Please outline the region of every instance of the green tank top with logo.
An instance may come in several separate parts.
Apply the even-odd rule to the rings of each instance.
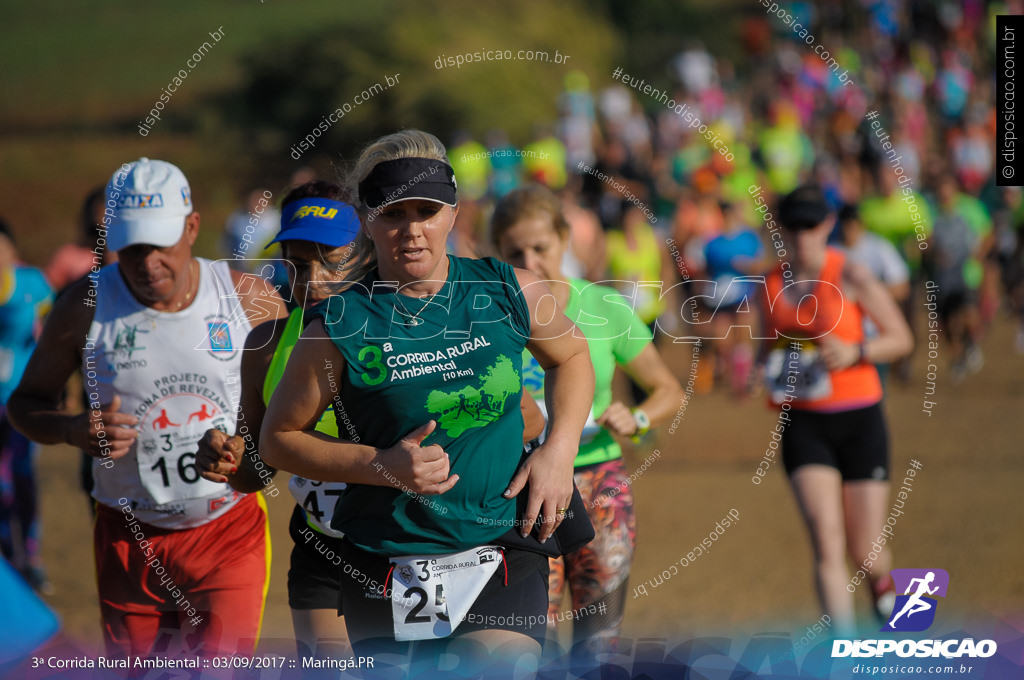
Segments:
[[[507,531],[514,519],[515,500],[502,497],[517,468],[522,455],[521,356],[530,333],[529,311],[512,267],[491,258],[476,260],[449,256],[448,278],[435,296],[421,299],[397,293],[395,283],[380,281],[376,271],[340,294],[318,304],[309,312],[322,318],[328,334],[347,364],[340,378],[340,402],[354,426],[360,443],[386,449],[431,420],[438,422],[435,430],[421,445],[439,445],[449,454],[450,472],[461,477],[452,489],[438,496],[419,497],[392,486],[394,475],[384,467],[378,470],[383,485],[352,485],[337,504],[332,525],[362,549],[382,555],[437,554],[459,551],[488,543]]]

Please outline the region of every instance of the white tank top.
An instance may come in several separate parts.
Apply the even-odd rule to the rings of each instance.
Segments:
[[[242,349],[251,326],[236,293],[227,264],[197,258],[201,278],[194,301],[185,309],[171,313],[159,312],[139,303],[126,286],[115,263],[103,268],[98,277],[95,314],[83,353],[83,368],[90,400],[108,404],[115,393],[121,397],[121,412],[138,417],[139,437],[128,454],[104,468],[98,458],[92,465],[95,484],[92,495],[100,503],[118,510],[124,497],[140,521],[162,528],[185,529],[200,526],[224,514],[244,496],[224,484],[203,480],[194,464],[198,441],[211,426],[234,434],[240,395],[239,380]]]

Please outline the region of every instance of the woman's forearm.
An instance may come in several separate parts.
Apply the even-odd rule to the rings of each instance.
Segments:
[[[636,407],[646,413],[651,423],[651,427],[655,427],[673,417],[678,411],[681,406],[683,395],[683,389],[673,380],[657,384],[644,401]]]
[[[550,429],[546,441],[550,443],[564,443],[575,454],[578,448],[580,435],[589,416],[590,408],[593,399],[595,382],[594,373],[589,354],[584,347],[584,351],[578,352],[562,363],[545,371],[545,393],[550,421]]]
[[[909,353],[913,346],[913,339],[911,335],[900,332],[882,333],[882,335],[863,342],[863,360],[868,363],[887,363],[901,358]]]
[[[8,417],[21,433],[33,441],[43,444],[72,444],[72,431],[76,424],[76,417],[63,411],[51,401],[20,394],[16,391],[7,404]]]
[[[374,466],[380,452],[377,448],[331,437],[316,431],[297,431],[275,432],[264,429],[260,436],[261,447],[260,454],[266,464],[311,479],[328,482],[344,482],[353,484],[388,485],[387,481]]]

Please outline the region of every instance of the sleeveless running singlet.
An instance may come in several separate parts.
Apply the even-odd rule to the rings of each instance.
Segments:
[[[139,303],[129,291],[116,264],[105,266],[98,276],[95,314],[83,353],[83,373],[90,402],[109,403],[115,394],[121,396],[121,412],[138,417],[139,437],[127,455],[104,467],[108,459],[93,460],[95,484],[92,494],[97,501],[109,507],[120,508],[119,498],[127,498],[138,520],[161,528],[182,529],[200,526],[226,513],[242,496],[227,485],[203,479],[195,465],[197,443],[211,426],[234,433],[240,392],[237,388],[243,345],[251,327],[235,289],[227,263],[195,258],[199,265],[200,279],[195,299],[187,308],[173,313],[158,312]]]
[[[436,554],[461,551],[488,543],[511,528],[516,500],[502,497],[519,464],[522,452],[521,354],[530,334],[529,312],[513,268],[492,258],[478,260],[449,256],[448,279],[435,296],[423,300],[397,293],[393,283],[379,281],[375,271],[339,295],[320,303],[308,313],[323,316],[325,329],[344,358],[345,368],[340,378],[341,406],[364,444],[387,448],[433,419],[438,425],[422,446],[439,445],[450,455],[450,472],[461,477],[452,489],[441,495],[419,497],[392,486],[393,473],[385,468],[378,469],[386,486],[351,484],[338,503],[332,526],[345,532],[346,538],[364,550],[383,555]]]
[[[615,280],[638,282],[661,282],[661,253],[659,241],[652,227],[646,223],[635,228],[636,248],[629,250],[624,232],[617,230],[610,230],[606,236],[607,250],[607,265],[610,276]],[[659,288],[651,286],[636,286],[635,290],[631,287],[623,287],[621,292],[635,298],[635,309],[637,314],[645,324],[650,324],[664,311],[665,305]]]
[[[336,502],[348,485],[342,482],[322,482],[307,479],[293,474],[289,482],[289,491],[301,509],[308,525],[316,531],[333,537],[342,538],[344,534],[331,528],[329,525]],[[303,308],[295,308],[290,314],[269,366],[262,392],[264,405],[268,405],[271,397],[282,377],[290,355],[303,330]],[[338,429],[334,414],[333,407],[329,407],[322,415],[314,429],[331,437],[338,437]]]
[[[613,401],[612,386],[616,364],[625,365],[635,359],[652,340],[651,331],[630,308],[630,301],[611,288],[580,279],[570,279],[570,295],[564,311],[567,317],[576,324],[586,337],[595,375],[595,393],[590,415],[581,435],[579,450],[574,462],[576,468],[622,458],[621,447],[607,430],[596,423],[596,417],[600,417]],[[546,415],[544,395],[544,371],[528,349],[522,353],[524,388]]]
[[[845,255],[837,249],[828,247],[824,265],[812,292],[796,303],[788,299],[782,292],[784,282],[781,265],[766,277],[766,289],[768,297],[766,319],[769,330],[779,333],[778,348],[789,347],[790,339],[819,338],[827,334],[847,343],[859,344],[864,340],[863,313],[858,305],[847,303],[841,292]],[[881,402],[882,390],[877,371],[872,364],[863,362],[837,371],[826,371],[819,357],[815,360],[800,363],[801,381],[810,373],[826,373],[832,387],[826,395],[809,398],[796,398],[792,403],[793,407],[807,411],[834,412],[866,407]],[[817,352],[817,340],[801,340],[801,355]]]

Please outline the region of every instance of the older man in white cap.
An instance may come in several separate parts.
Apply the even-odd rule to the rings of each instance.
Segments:
[[[110,247],[120,258],[75,286],[57,302],[20,384],[8,404],[13,425],[35,442],[74,445],[93,455],[97,509],[94,544],[100,603],[108,655],[124,657],[171,651],[153,649],[159,633],[168,629],[185,633],[180,643],[189,654],[251,653],[259,631],[269,570],[270,550],[263,499],[202,478],[194,463],[198,440],[209,426],[235,431],[241,350],[252,325],[286,314],[283,302],[265,280],[231,271],[225,264],[191,256],[200,225],[186,178],[175,165],[145,157],[116,171],[108,185],[104,222]],[[72,415],[60,411],[60,395],[69,376],[81,367],[89,402],[87,413]]]

